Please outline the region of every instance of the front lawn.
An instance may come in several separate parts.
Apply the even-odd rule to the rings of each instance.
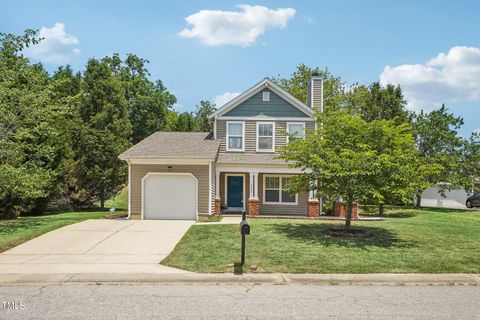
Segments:
[[[385,221],[367,222],[352,222],[353,227],[365,230],[364,235],[353,237],[338,237],[327,234],[326,229],[334,227],[341,227],[343,222],[276,219],[250,219],[251,235],[247,237],[247,257],[244,271],[249,272],[324,273],[480,273],[480,211],[393,208],[386,211]],[[162,263],[168,266],[199,272],[233,272],[233,263],[238,263],[240,258],[240,237],[238,225],[194,225],[174,250]]]
[[[0,220],[0,253],[45,233],[64,226],[89,219],[98,219],[105,216],[106,212],[70,212],[66,213],[51,214],[39,216],[22,217],[12,220]]]

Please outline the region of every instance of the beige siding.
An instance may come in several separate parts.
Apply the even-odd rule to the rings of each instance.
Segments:
[[[179,173],[192,173],[198,180],[198,213],[208,213],[209,195],[209,170],[208,165],[172,165],[172,173],[178,172]],[[148,172],[168,172],[168,165],[149,165],[131,164],[131,210],[132,214],[136,214],[141,213],[141,202],[142,196],[141,192],[142,186],[142,179]]]
[[[250,120],[245,120],[245,152],[239,152],[242,153],[256,153],[256,121]],[[275,121],[275,149],[281,146],[286,144],[286,138],[285,134],[287,121]],[[219,153],[226,153],[226,120],[217,120],[217,132],[216,137],[221,141],[220,146]],[[306,128],[314,130],[315,126],[315,121],[305,121]]]
[[[209,208],[210,212],[208,213],[214,213],[215,209],[214,210],[215,206],[216,191],[215,186],[216,188],[216,179],[215,162],[212,162],[211,169],[211,177],[210,175],[211,183],[210,191],[211,193],[211,207]]]
[[[298,195],[298,205],[288,205],[264,204],[264,186],[263,188],[264,180],[264,174],[259,174],[259,189],[260,211],[260,215],[264,214],[265,215],[307,215],[308,199],[308,192],[300,192]]]

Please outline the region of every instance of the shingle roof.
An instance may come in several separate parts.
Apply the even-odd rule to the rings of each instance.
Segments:
[[[282,159],[275,159],[276,155],[272,154],[241,154],[229,153],[227,154],[223,153],[218,155],[217,163],[230,164],[267,164],[287,165],[286,161]]]
[[[143,140],[126,151],[119,156],[120,159],[125,160],[132,158],[205,158],[214,159],[218,151],[220,142],[219,140],[212,140],[211,133],[199,132],[156,132]]]

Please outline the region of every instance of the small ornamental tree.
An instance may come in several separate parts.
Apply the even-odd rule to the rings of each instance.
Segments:
[[[414,139],[408,124],[397,124],[391,120],[377,120],[369,122],[363,120],[361,116],[353,115],[345,110],[339,110],[316,114],[317,130],[306,132],[306,139],[297,139],[282,148],[279,157],[290,162],[292,167],[303,169],[304,173],[292,179],[290,186],[292,192],[311,189],[316,190],[318,194],[326,194],[343,198],[347,202],[346,227],[351,225],[353,203],[373,197],[381,200],[386,191],[395,193],[405,199],[411,197],[415,185],[414,174],[417,156]]]

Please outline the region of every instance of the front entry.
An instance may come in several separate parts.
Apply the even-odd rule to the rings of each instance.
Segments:
[[[227,175],[227,207],[232,208],[243,208],[243,190],[244,176],[233,176]]]

